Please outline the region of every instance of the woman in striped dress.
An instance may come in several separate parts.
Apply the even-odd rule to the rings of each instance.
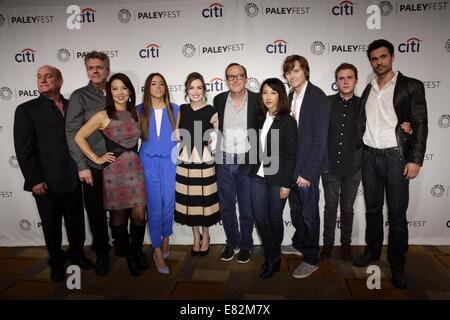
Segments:
[[[220,216],[214,159],[211,149],[211,134],[218,130],[218,117],[215,107],[206,103],[205,81],[199,73],[194,72],[188,75],[185,84],[185,97],[189,99],[190,103],[181,105],[178,118],[177,133],[179,141],[179,149],[176,173],[175,221],[181,224],[191,226],[193,231],[194,243],[190,254],[204,256],[208,254],[210,241],[209,228],[220,220]],[[200,234],[200,225],[203,229]]]

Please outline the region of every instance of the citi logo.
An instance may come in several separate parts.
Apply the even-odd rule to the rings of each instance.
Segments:
[[[410,38],[404,43],[399,44],[398,49],[399,52],[403,53],[407,53],[411,52],[414,53],[418,53],[420,49],[420,43],[423,41],[417,38]]]
[[[223,86],[224,81],[223,79],[219,77],[215,77],[210,80],[209,83],[206,83],[206,92],[220,92],[224,91],[224,84]]]
[[[31,63],[35,62],[35,55],[36,51],[27,47],[20,52],[15,55],[15,61],[19,63]]]
[[[209,6],[209,7],[202,10],[202,16],[205,18],[216,18],[223,17],[223,4],[219,3],[214,3],[210,5]]]
[[[350,2],[352,1],[344,0],[346,1],[342,1],[339,5],[332,7],[332,14],[336,16],[341,15],[353,15],[354,10],[353,12],[354,3]]]
[[[75,17],[75,21],[79,23],[94,23],[95,21],[95,13],[96,11],[90,8],[85,8],[81,11],[82,12]]]
[[[284,40],[279,39],[279,40],[274,41],[273,44],[270,44],[266,46],[266,52],[270,54],[286,54],[287,52],[287,44],[289,43]]]
[[[139,55],[141,58],[148,59],[155,58],[159,58],[160,54],[160,47],[158,44],[152,43],[139,51]]]

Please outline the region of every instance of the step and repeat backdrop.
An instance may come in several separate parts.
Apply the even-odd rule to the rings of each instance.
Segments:
[[[142,99],[143,85],[146,78],[152,72],[161,72],[168,81],[172,101],[178,104],[184,103],[184,82],[188,73],[195,71],[202,73],[206,81],[209,101],[217,94],[227,90],[223,69],[231,62],[238,62],[247,67],[249,78],[247,87],[258,92],[260,84],[267,77],[282,77],[282,62],[289,54],[301,54],[309,60],[311,71],[311,81],[329,94],[335,93],[334,70],[342,62],[354,63],[360,71],[356,93],[361,94],[366,84],[374,77],[366,55],[367,46],[373,40],[384,37],[395,45],[394,69],[421,80],[425,84],[429,121],[429,135],[425,161],[419,176],[411,182],[408,219],[410,244],[450,245],[450,150],[450,8],[449,1],[401,0],[377,1],[343,1],[339,0],[317,1],[242,1],[161,1],[44,1],[6,1],[0,0],[0,246],[31,246],[44,244],[41,224],[34,200],[30,193],[23,191],[23,179],[15,155],[13,140],[13,120],[16,106],[39,95],[35,81],[37,68],[46,63],[61,69],[64,78],[63,93],[67,99],[74,90],[88,83],[83,60],[87,52],[95,49],[106,53],[110,58],[112,72],[124,72],[132,79],[138,94],[138,101]],[[356,199],[353,238],[353,244],[364,244],[365,224],[363,190],[361,185]],[[175,224],[172,242],[176,244],[192,243],[191,228]],[[287,205],[284,212],[285,234],[283,243],[289,243],[294,230]],[[212,243],[224,243],[225,237],[221,224],[216,224],[211,231]],[[336,240],[339,244],[339,217],[338,213]],[[385,236],[387,240],[388,226],[385,211]],[[254,234],[255,243],[261,243],[255,229]],[[321,212],[324,205],[323,192],[320,199]],[[92,241],[87,227],[87,245]]]

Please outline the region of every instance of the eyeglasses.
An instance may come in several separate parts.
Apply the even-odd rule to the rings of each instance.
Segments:
[[[245,78],[245,74],[239,74],[235,75],[226,75],[227,80],[230,81],[237,80],[241,80]]]

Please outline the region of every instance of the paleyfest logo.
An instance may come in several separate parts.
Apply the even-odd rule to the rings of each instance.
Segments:
[[[450,115],[448,114],[443,114],[438,120],[438,126],[441,128],[449,128],[450,126]]]
[[[245,11],[247,15],[247,16],[251,17],[255,17],[257,16],[259,12],[259,8],[255,3],[251,2],[249,3],[247,3],[245,7]]]
[[[182,49],[182,54],[186,57],[193,57],[195,55],[196,51],[195,45],[188,43],[184,45]]]
[[[445,189],[443,185],[438,184],[438,185],[433,186],[431,190],[431,193],[434,197],[438,198],[445,194]]]
[[[58,49],[57,56],[58,61],[62,62],[64,63],[69,61],[71,56],[69,50],[63,48],[59,50]]]
[[[393,8],[392,4],[388,1],[383,1],[385,0],[381,1],[380,0],[379,5],[380,11],[382,16],[387,16],[391,14],[393,9]]]
[[[118,13],[117,18],[118,16],[119,21],[124,24],[127,23],[131,20],[131,12],[127,9],[121,9]]]
[[[11,99],[13,95],[13,94],[12,90],[8,87],[1,87],[0,90],[0,97],[1,99],[6,101]]]
[[[321,41],[314,41],[311,46],[311,52],[316,55],[320,55],[324,53],[325,50],[325,46],[323,42]]]
[[[252,77],[248,78],[246,88],[254,92],[259,92],[260,88],[260,83],[257,78]]]

